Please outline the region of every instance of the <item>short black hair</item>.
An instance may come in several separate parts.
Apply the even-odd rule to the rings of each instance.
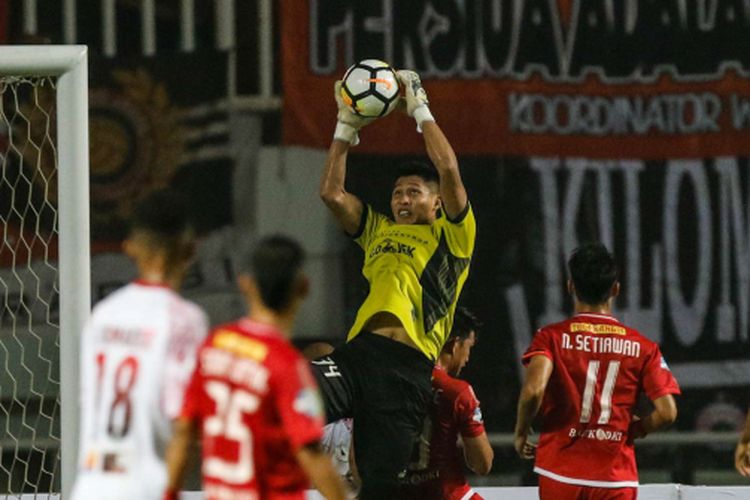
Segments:
[[[477,338],[479,329],[482,325],[476,316],[468,309],[459,305],[456,309],[452,328],[448,337],[444,345],[444,350],[449,350],[453,342],[466,340],[470,336],[471,332],[475,332],[475,339]]]
[[[396,175],[394,179],[394,184],[400,178],[410,176],[416,176],[421,178],[426,182],[436,182],[439,186],[439,175],[435,167],[426,163],[418,161],[409,161],[399,165]]]
[[[182,193],[170,188],[150,192],[135,205],[130,221],[130,232],[145,231],[163,242],[171,241],[180,238],[188,231],[192,229],[188,209],[187,199]]]
[[[305,253],[301,246],[293,239],[280,235],[273,235],[264,238],[257,244],[252,252],[247,270],[253,275],[259,290],[263,303],[268,307],[277,312],[283,311],[291,302],[293,286],[304,263]]]
[[[618,278],[619,272],[614,257],[604,245],[598,242],[592,242],[581,245],[574,250],[568,262],[569,273],[575,288],[575,293],[581,302],[592,305],[605,303],[609,299],[612,287]]]

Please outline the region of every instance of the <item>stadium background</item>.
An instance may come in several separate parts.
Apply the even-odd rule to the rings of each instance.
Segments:
[[[79,42],[90,45],[93,296],[96,301],[128,280],[133,270],[119,251],[124,219],[135,200],[149,190],[171,184],[190,194],[203,238],[198,260],[185,287],[187,294],[205,306],[215,323],[242,314],[242,303],[232,283],[232,259],[241,241],[276,230],[300,237],[308,249],[314,290],[295,332],[300,343],[322,338],[340,344],[366,289],[359,272],[360,254],[335,227],[317,196],[317,183],[336,118],[331,92],[333,81],[355,60],[378,57],[421,72],[436,118],[456,149],[478,223],[477,250],[461,303],[476,311],[485,324],[465,377],[476,387],[490,433],[512,432],[520,372],[518,358],[536,326],[564,317],[570,306],[564,291],[564,258],[578,242],[596,238],[606,242],[620,258],[624,287],[617,314],[658,342],[683,388],[677,430],[739,430],[747,407],[750,378],[750,139],[750,53],[739,49],[750,43],[749,13],[743,1],[694,2],[484,1],[434,0],[388,1],[283,0],[275,4],[274,99],[257,106],[234,106],[223,98],[235,84],[240,95],[258,95],[258,57],[253,24],[256,2],[237,2],[236,41],[228,50],[216,49],[213,2],[196,1],[196,51],[179,52],[177,2],[163,2],[158,10],[158,52],[144,58],[137,29],[119,29],[116,55],[103,55],[98,2],[78,2]],[[368,127],[350,157],[350,190],[385,212],[395,164],[424,154],[411,119],[393,115]],[[660,482],[741,482],[731,472],[731,444],[684,448],[650,447],[639,451],[640,464]],[[59,2],[39,0],[39,30],[34,38],[24,34],[21,1],[4,2],[0,8],[0,36],[7,42],[62,42]],[[528,468],[507,447],[498,448],[493,481],[520,484],[530,481]],[[138,1],[118,1],[118,23],[135,27],[139,21]],[[7,308],[15,291],[5,290]]]

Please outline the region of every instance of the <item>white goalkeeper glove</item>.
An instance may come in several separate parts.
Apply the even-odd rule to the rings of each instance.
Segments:
[[[334,95],[338,109],[337,118],[337,123],[334,134],[334,139],[343,141],[355,146],[359,143],[358,130],[375,120],[375,118],[366,118],[355,114],[347,104],[343,101],[341,86],[342,83],[339,79],[334,86]]]
[[[435,121],[428,105],[429,103],[426,92],[422,86],[420,77],[417,73],[411,70],[399,70],[396,73],[398,79],[405,90],[406,110],[409,116],[414,117],[417,123],[417,131],[422,133],[422,123],[426,121]]]

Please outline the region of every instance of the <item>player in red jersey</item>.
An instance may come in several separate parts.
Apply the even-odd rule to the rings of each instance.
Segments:
[[[433,371],[433,404],[425,420],[422,432],[414,446],[412,460],[402,481],[403,486],[402,497],[408,499],[476,500],[483,498],[471,489],[464,475],[464,463],[477,474],[488,474],[492,466],[494,454],[486,434],[478,401],[470,384],[465,381],[456,378],[469,360],[471,350],[475,343],[478,323],[474,315],[465,308],[458,307],[456,313],[451,333],[444,346]],[[463,458],[457,444],[458,435],[463,443]]]
[[[679,394],[680,390],[656,344],[612,317],[612,302],[619,292],[618,271],[613,257],[603,245],[591,242],[575,250],[568,263],[571,278],[567,283],[574,300],[575,315],[568,320],[540,328],[523,358],[527,374],[519,399],[515,435],[515,448],[522,458],[531,458],[536,455],[535,470],[539,475],[540,498],[560,500],[576,499],[625,500],[636,498],[638,481],[633,440],[670,425],[676,419],[677,409],[673,394]],[[633,417],[633,410],[641,390],[654,403],[654,410],[642,420]],[[541,433],[538,446],[529,441],[532,421],[539,412],[541,419]]]
[[[303,500],[310,478],[327,498],[345,500],[344,486],[320,444],[323,421],[323,408],[309,365],[287,340],[298,309],[308,290],[308,282],[302,271],[303,251],[295,241],[275,235],[260,242],[238,277],[238,284],[249,304],[250,316],[214,329],[198,352],[198,363],[188,390],[180,418],[176,422],[176,432],[167,454],[169,480],[166,498],[176,499],[185,469],[188,449],[198,433],[202,433],[203,456],[202,467],[204,492],[207,500]]]

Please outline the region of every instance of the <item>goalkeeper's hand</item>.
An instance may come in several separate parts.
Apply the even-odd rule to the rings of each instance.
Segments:
[[[356,146],[359,143],[358,130],[375,120],[375,118],[365,118],[354,113],[351,109],[344,101],[341,94],[341,86],[342,82],[339,79],[334,86],[334,95],[338,109],[337,118],[337,125],[334,134],[334,139],[344,141]]]
[[[422,123],[426,121],[435,121],[435,120],[429,108],[429,102],[426,92],[421,84],[421,80],[418,74],[411,70],[400,70],[395,73],[399,81],[404,88],[405,92],[406,110],[409,116],[414,117],[417,123],[417,129],[420,133],[422,129]]]

